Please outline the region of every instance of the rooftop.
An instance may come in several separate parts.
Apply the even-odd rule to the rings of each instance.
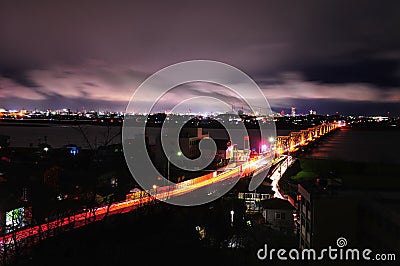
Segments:
[[[264,209],[269,209],[286,210],[293,210],[295,209],[291,204],[289,201],[278,198],[271,198],[273,199],[269,199],[261,201],[261,203]]]

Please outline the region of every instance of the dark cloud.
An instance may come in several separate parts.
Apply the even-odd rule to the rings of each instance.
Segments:
[[[16,83],[20,85],[25,87],[36,88],[40,87],[40,85],[36,83],[36,82],[29,78],[25,70],[15,69],[9,69],[5,68],[0,70],[0,77],[3,76],[1,77],[7,78],[12,80]]]
[[[303,69],[302,72],[307,80],[324,82],[325,83],[367,83],[376,85],[382,87],[387,87],[400,86],[400,80],[396,73],[400,64],[399,60],[389,60],[365,59],[354,62],[347,62],[332,64],[326,63],[322,65],[314,65]]]
[[[84,82],[81,84],[91,87],[98,87],[98,85],[94,84],[96,83],[90,82]]]

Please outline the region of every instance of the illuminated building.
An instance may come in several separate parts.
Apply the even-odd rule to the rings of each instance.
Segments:
[[[296,116],[296,107],[291,107],[291,114],[293,117]]]

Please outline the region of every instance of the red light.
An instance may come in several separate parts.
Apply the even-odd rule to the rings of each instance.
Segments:
[[[6,162],[8,163],[12,162],[10,161],[12,160],[4,156],[0,158],[2,159],[1,160]]]

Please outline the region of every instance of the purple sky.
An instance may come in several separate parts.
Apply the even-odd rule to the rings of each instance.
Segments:
[[[400,1],[263,1],[106,1],[15,1],[0,1],[0,107],[11,108],[53,108],[124,110],[134,90],[148,76],[166,66],[186,60],[205,59],[221,61],[237,67],[253,78],[262,89],[274,110],[289,112],[290,106],[296,106],[300,113],[312,109],[322,113],[383,114],[400,115]],[[201,92],[211,95],[216,87],[200,86],[189,86],[174,93],[172,99],[178,102]]]

